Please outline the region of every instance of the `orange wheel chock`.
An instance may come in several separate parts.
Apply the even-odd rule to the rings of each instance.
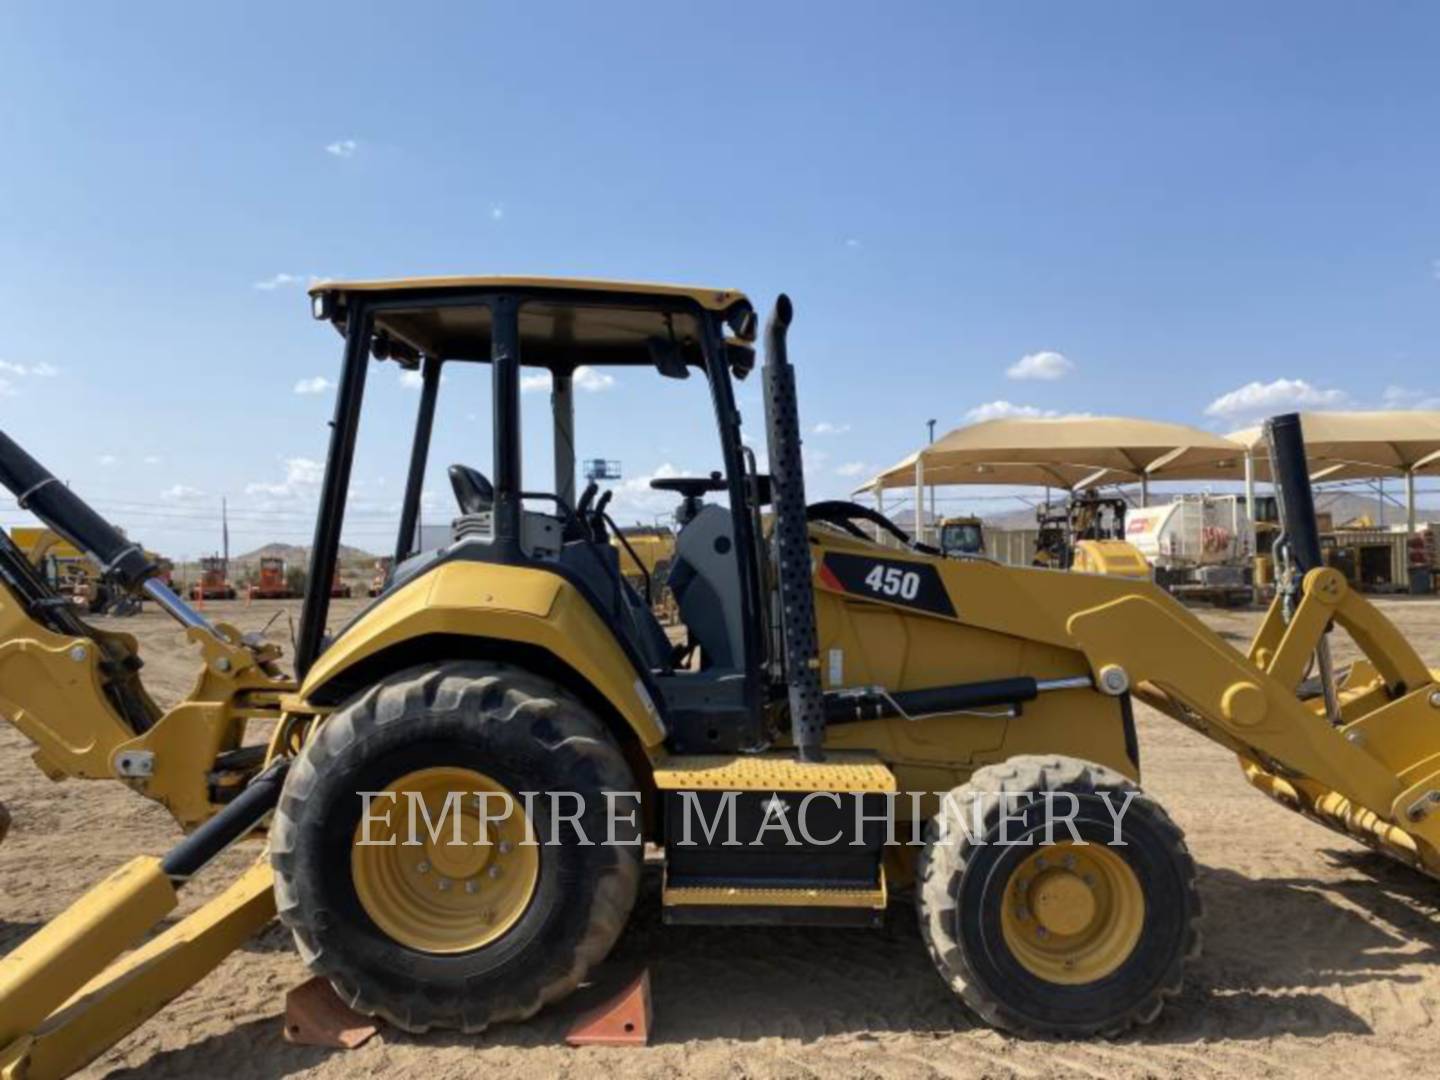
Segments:
[[[570,1046],[623,1046],[648,1045],[653,1021],[653,1006],[648,968],[616,996],[578,1018],[567,1034],[566,1041]]]
[[[339,998],[327,980],[316,977],[287,992],[283,1035],[286,1041],[293,1044],[340,1049],[353,1049],[359,1047],[378,1031],[378,1022],[351,1009]]]

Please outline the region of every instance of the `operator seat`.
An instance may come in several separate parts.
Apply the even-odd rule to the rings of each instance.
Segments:
[[[682,620],[701,649],[701,669],[739,669],[744,655],[740,582],[732,518],[728,509],[715,505],[703,505],[684,526],[677,537],[675,555],[667,581],[677,602]]]

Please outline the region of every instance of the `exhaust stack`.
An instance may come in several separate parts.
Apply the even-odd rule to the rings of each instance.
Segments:
[[[803,464],[794,371],[788,360],[787,337],[794,310],[788,297],[780,294],[766,326],[763,380],[774,518],[773,536],[778,578],[784,665],[794,745],[801,761],[822,761],[826,710],[819,675],[818,641],[806,513]]]

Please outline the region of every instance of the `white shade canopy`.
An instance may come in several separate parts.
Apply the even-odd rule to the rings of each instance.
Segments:
[[[861,490],[913,487],[918,463],[926,485],[975,484],[1017,484],[1069,488],[1172,476],[1170,472],[1243,467],[1244,448],[1220,436],[1186,425],[1128,418],[1065,417],[1057,418],[1006,418],[984,421],[956,429],[869,480]]]

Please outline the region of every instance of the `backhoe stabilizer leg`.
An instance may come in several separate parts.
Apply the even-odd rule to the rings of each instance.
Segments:
[[[177,906],[180,886],[262,821],[276,805],[289,763],[281,758],[259,775],[226,807],[161,858],[139,857],[119,869],[0,960],[0,1080],[32,1080],[69,1075],[124,1036],[201,978],[274,917],[273,874],[263,858],[219,896],[117,962]]]
[[[59,1008],[32,1025],[27,1032],[0,1049],[0,1080],[47,1080],[71,1075],[131,1032],[212,971],[274,918],[273,876],[267,859],[261,859],[221,894],[93,978]],[[0,998],[7,1034],[10,1029],[9,998]]]
[[[139,857],[117,870],[0,960],[0,1047],[7,1047],[30,1032],[176,907],[177,893],[159,858]]]

